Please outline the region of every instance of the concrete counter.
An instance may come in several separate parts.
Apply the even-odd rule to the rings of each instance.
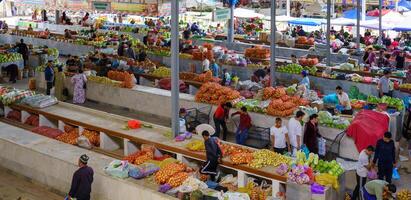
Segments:
[[[157,186],[144,180],[135,180],[130,178],[125,180],[114,178],[104,173],[103,168],[113,160],[112,158],[70,145],[39,135],[2,123],[0,123],[0,127],[2,131],[0,138],[0,161],[2,166],[15,172],[23,175],[65,194],[69,191],[72,175],[77,168],[77,162],[80,155],[87,154],[90,158],[89,165],[94,169],[94,181],[92,187],[92,199],[105,200],[131,199],[135,200],[144,199],[156,199],[163,200],[176,198],[160,193],[156,192]]]

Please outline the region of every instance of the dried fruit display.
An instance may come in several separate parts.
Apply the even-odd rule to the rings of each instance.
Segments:
[[[167,181],[167,185],[168,184],[173,187],[177,187],[181,185],[188,177],[188,173],[186,172],[179,172],[175,174]]]
[[[174,175],[179,172],[181,172],[185,171],[186,167],[186,165],[181,163],[171,163],[166,166],[160,169],[155,175],[155,179],[156,183],[160,184],[164,184],[165,183]]]
[[[100,145],[100,141],[99,132],[95,131],[93,131],[85,129],[82,134],[87,138],[88,138],[88,139],[93,146],[99,147]]]
[[[229,144],[225,143],[221,144],[221,149],[224,155],[225,156],[229,156],[234,154],[243,153],[250,153],[254,152],[250,149],[242,146]]]
[[[403,189],[399,191],[396,196],[398,200],[411,200],[411,191],[407,189]]]
[[[275,87],[277,88],[271,87],[267,87],[263,89],[263,100],[267,100],[273,98],[277,98],[275,99],[281,98],[281,97],[286,95],[286,91],[285,88],[281,87]]]
[[[67,132],[60,135],[56,137],[56,140],[58,140],[62,142],[74,145],[78,144],[77,143],[77,138],[79,137],[78,130],[78,128],[76,133],[76,130],[73,130],[67,133]]]
[[[179,74],[179,78],[182,80],[194,81],[198,76],[198,74],[190,72],[180,72]]]
[[[256,46],[258,47],[248,48],[245,51],[245,57],[249,58],[260,59],[266,59],[270,57],[270,50],[267,48],[263,48],[260,46]]]
[[[198,102],[202,102],[214,104],[219,104],[234,100],[241,97],[239,92],[228,87],[224,87],[217,83],[208,82],[208,83],[203,84],[202,86],[197,93],[194,99]]]
[[[134,76],[134,75],[124,71],[116,71],[112,70],[108,72],[108,78],[116,81],[120,81],[122,82],[121,87],[126,88],[130,88],[134,87],[135,84],[133,80]]]
[[[253,153],[235,153],[230,156],[230,160],[234,163],[232,164],[248,164],[252,162],[250,161],[252,161],[254,157],[253,158]]]

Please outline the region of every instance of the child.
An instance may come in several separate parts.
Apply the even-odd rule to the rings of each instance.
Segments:
[[[180,131],[179,129],[180,134],[186,133],[186,122],[185,117],[187,113],[185,108],[180,108],[179,113],[179,121]]]
[[[236,112],[231,115],[232,117],[236,115],[240,115],[240,122],[238,128],[236,132],[236,143],[239,144],[244,145],[246,140],[248,136],[248,131],[251,127],[251,118],[247,112],[247,108],[246,107],[242,107],[240,111]]]
[[[287,150],[291,153],[291,149],[290,142],[288,134],[288,131],[286,127],[282,125],[282,119],[280,118],[276,118],[274,126],[270,128],[270,137],[273,147],[274,151],[280,154],[284,154]]]

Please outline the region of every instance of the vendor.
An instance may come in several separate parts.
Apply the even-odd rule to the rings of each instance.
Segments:
[[[363,59],[364,63],[370,65],[368,66],[372,66],[375,62],[375,53],[373,52],[373,48],[371,47],[367,49],[363,57]]]
[[[83,16],[81,23],[84,24],[89,18],[89,14],[87,11],[84,17]]]
[[[191,31],[194,35],[196,33],[201,34],[201,32],[199,27],[195,21],[191,26]]]
[[[32,32],[33,30],[32,25],[30,23],[29,26],[27,30],[27,31]]]
[[[305,86],[305,89],[308,90],[310,89],[310,81],[308,77],[308,72],[305,70],[303,70],[301,74],[303,78],[302,79],[299,84],[299,86]]]
[[[210,62],[206,57],[202,63],[202,66],[203,72],[206,72],[210,70]]]
[[[390,80],[389,78],[391,73],[390,70],[385,69],[383,73],[385,74],[380,78],[378,85],[379,96],[380,98],[384,96],[392,96],[392,94],[390,90]]]
[[[292,54],[291,57],[291,61],[293,64],[297,64],[298,62],[296,55]]]
[[[67,29],[64,30],[64,35],[65,39],[72,39],[72,35],[70,31]]]
[[[254,72],[251,78],[251,80],[252,82],[259,83],[263,80],[266,75],[266,71],[263,69],[258,69],[255,71]]]
[[[138,54],[138,61],[141,62],[145,61],[147,56],[146,51],[145,53],[144,49],[140,49],[139,53]]]
[[[396,68],[399,69],[403,69],[405,65],[405,55],[404,51],[400,51],[398,55],[397,55],[395,59],[396,61]]]
[[[396,191],[396,186],[392,184],[387,183],[386,181],[380,180],[373,180],[365,184],[363,192],[364,192],[364,199],[371,199],[382,200],[395,193]]]
[[[340,105],[343,107],[341,111],[341,114],[352,115],[353,113],[353,112],[350,101],[348,94],[342,90],[341,86],[337,86],[336,89],[338,100]]]

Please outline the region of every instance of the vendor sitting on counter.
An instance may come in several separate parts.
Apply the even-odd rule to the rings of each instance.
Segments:
[[[291,62],[294,64],[298,64],[298,61],[296,55],[292,54],[291,57]]]
[[[348,94],[342,90],[341,86],[337,86],[336,89],[337,96],[339,103],[342,107],[341,111],[341,114],[352,115],[353,113],[353,112],[350,101]]]
[[[299,86],[303,86],[304,85],[306,89],[306,90],[310,90],[310,81],[308,77],[308,72],[305,70],[304,69],[301,73],[301,74],[303,78],[300,82],[299,85]]]

